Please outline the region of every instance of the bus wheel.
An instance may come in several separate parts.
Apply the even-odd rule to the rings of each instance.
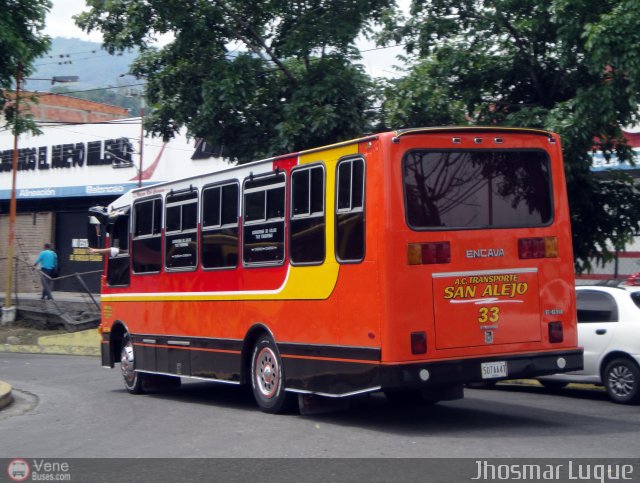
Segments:
[[[253,353],[251,363],[251,385],[254,397],[261,410],[268,413],[278,413],[283,412],[291,407],[293,399],[290,394],[285,393],[282,363],[274,341],[269,335],[263,335],[257,341],[253,349]]]
[[[142,382],[143,384],[143,374],[135,371],[135,365],[134,348],[129,336],[125,335],[121,351],[120,366],[125,386],[128,392],[135,394],[141,394],[143,391]]]

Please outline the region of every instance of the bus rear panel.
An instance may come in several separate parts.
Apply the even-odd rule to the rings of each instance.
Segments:
[[[387,368],[382,385],[396,386],[494,381],[507,378],[521,378],[562,371],[581,366],[582,356],[576,339],[573,264],[568,207],[559,138],[553,134],[523,130],[487,130],[439,132],[414,130],[398,134],[389,144],[389,163],[387,167],[389,232],[384,241],[383,285],[387,288],[384,326],[383,363]]]

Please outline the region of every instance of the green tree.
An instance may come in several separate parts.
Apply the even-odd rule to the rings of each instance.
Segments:
[[[146,98],[152,108],[145,124],[153,134],[171,137],[180,126],[187,126],[190,134],[222,146],[224,155],[242,162],[271,155],[303,149],[359,135],[369,130],[375,117],[372,80],[353,61],[360,56],[354,44],[357,37],[368,32],[392,4],[394,0],[268,0],[257,2],[238,0],[187,0],[179,3],[169,0],[151,0],[144,2],[88,0],[89,10],[77,18],[78,24],[87,31],[102,30],[106,48],[112,52],[140,45],[142,52],[131,71],[147,80]],[[160,50],[149,47],[155,35],[173,34],[173,40]]]
[[[42,33],[46,15],[51,6],[50,0],[0,0],[0,91],[0,112],[4,112],[7,125],[20,132],[33,127],[26,118],[15,115],[14,106],[11,95],[8,91],[14,89],[19,66],[21,67],[23,76],[27,76],[32,70],[32,62],[48,50],[50,39]]]
[[[388,86],[382,117],[396,126],[428,125],[444,122],[461,122],[536,127],[558,132],[562,136],[572,220],[576,269],[590,269],[590,257],[608,260],[640,227],[640,196],[630,177],[622,175],[595,177],[590,169],[592,152],[600,149],[608,160],[613,154],[620,160],[633,161],[633,153],[623,135],[621,127],[638,122],[640,93],[640,2],[635,0],[467,0],[413,0],[410,18],[396,17],[389,20],[382,39],[405,42],[413,66],[404,78]]]

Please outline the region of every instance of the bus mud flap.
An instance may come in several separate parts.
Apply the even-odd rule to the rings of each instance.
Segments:
[[[305,416],[329,413],[346,410],[350,407],[350,399],[345,397],[339,398],[326,397],[310,394],[298,394],[298,402],[300,414]]]

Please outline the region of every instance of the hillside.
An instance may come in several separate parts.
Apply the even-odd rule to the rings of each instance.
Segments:
[[[59,92],[72,91],[75,96],[121,106],[133,109],[138,105],[137,100],[126,97],[131,88],[111,89],[82,93],[77,91],[105,88],[140,83],[133,76],[120,77],[129,71],[129,67],[137,55],[137,51],[126,52],[121,55],[111,55],[101,48],[101,44],[82,40],[57,37],[52,39],[52,45],[49,53],[34,62],[36,70],[25,82],[24,88],[31,91],[52,91]],[[50,81],[29,80],[29,78],[49,79],[58,76],[78,76],[78,83],[52,85]],[[141,90],[137,86],[134,90]],[[135,111],[131,115],[138,115]]]

